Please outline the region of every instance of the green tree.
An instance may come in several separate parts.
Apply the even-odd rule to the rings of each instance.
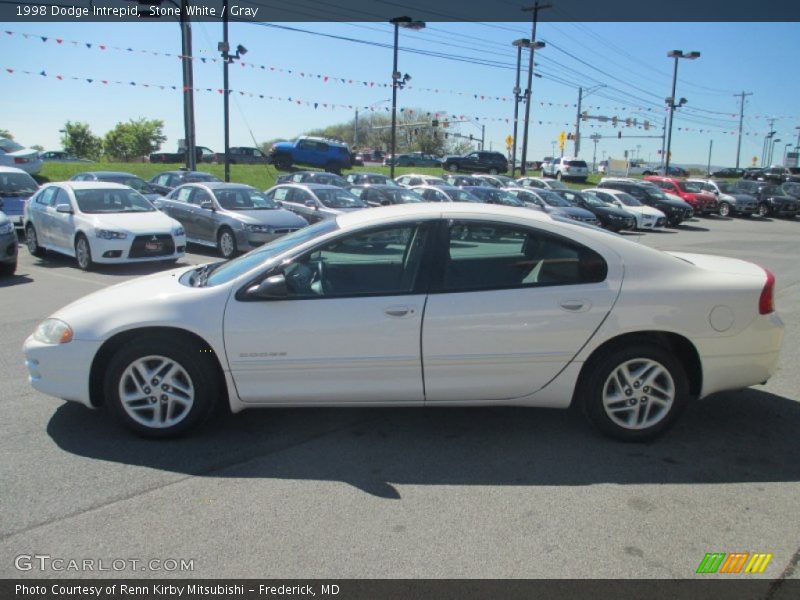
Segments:
[[[103,142],[105,153],[110,156],[125,161],[133,159],[140,159],[159,149],[166,138],[163,132],[163,121],[155,119],[151,120],[141,118],[137,120],[132,119],[125,123],[120,122],[110,131],[106,135]]]
[[[68,121],[64,127],[61,142],[63,148],[67,153],[82,158],[96,160],[101,156],[103,147],[102,139],[91,132],[90,126],[86,123]]]
[[[44,151],[44,147],[38,144],[33,144],[35,145],[31,145],[30,148],[36,150],[40,152]]]
[[[4,129],[0,128],[0,137],[13,140],[13,136],[9,130]]]

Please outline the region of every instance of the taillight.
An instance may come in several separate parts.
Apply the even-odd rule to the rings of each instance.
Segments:
[[[14,159],[14,163],[17,164],[23,164],[28,162],[28,158],[16,157]]]
[[[764,269],[766,276],[766,280],[759,299],[759,314],[764,315],[774,312],[774,296],[775,276],[771,271]]]

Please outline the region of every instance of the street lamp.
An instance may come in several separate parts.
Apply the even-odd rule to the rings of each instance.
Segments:
[[[400,27],[413,30],[419,30],[425,28],[425,22],[421,21],[415,21],[407,16],[403,16],[390,19],[390,23],[394,25],[393,71],[392,72],[392,103],[391,126],[391,150],[390,177],[394,179],[396,156],[395,158],[396,146],[396,130],[397,90],[403,88],[411,78],[409,74],[402,75],[398,70],[398,53],[399,31]]]
[[[667,53],[667,57],[674,58],[674,68],[672,86],[672,94],[666,101],[670,109],[665,164],[665,174],[667,173],[670,165],[671,147],[671,142],[673,122],[673,118],[675,109],[686,104],[687,100],[683,98],[676,104],[675,100],[676,96],[676,90],[678,66],[679,58],[693,60],[700,57],[700,52],[694,51],[686,53],[679,50],[673,50]]]
[[[521,175],[525,176],[526,170],[529,124],[532,95],[532,83],[534,63],[534,56],[535,50],[544,48],[546,43],[535,40],[536,25],[538,18],[538,8],[548,8],[550,5],[540,7],[537,2],[534,15],[532,31],[532,37],[533,41],[528,45],[529,51],[528,80],[525,92],[525,114],[523,136],[522,154],[520,170]]]
[[[230,47],[228,39],[228,0],[224,0],[223,37],[223,41],[218,44],[218,50],[221,54],[223,62],[223,87],[224,103],[223,107],[224,113],[224,181],[230,182],[229,134],[229,64],[247,53],[247,49],[241,45],[237,45],[235,54],[230,54]]]
[[[770,146],[769,157],[769,161],[767,165],[765,166],[769,167],[772,166],[772,160],[773,160],[775,144],[782,141],[780,138],[774,138]]]
[[[525,98],[521,94],[520,81],[521,57],[523,48],[529,48],[531,43],[529,39],[523,38],[511,42],[517,49],[516,77],[515,86],[513,90],[514,96],[513,140],[512,157],[512,178],[515,177],[516,161],[516,154],[518,130],[519,102]]]
[[[762,147],[761,167],[768,166],[769,151],[769,147],[770,141],[777,132],[773,130],[766,134],[764,140]]]
[[[785,144],[785,147],[783,155],[783,165],[786,166],[787,164],[787,156],[788,150],[793,144],[789,142]]]

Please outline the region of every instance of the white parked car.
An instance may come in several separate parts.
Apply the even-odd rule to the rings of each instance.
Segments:
[[[569,187],[561,181],[557,180],[547,179],[540,177],[525,176],[527,177],[522,177],[516,180],[516,185],[522,187],[551,190],[565,189],[569,189]]]
[[[541,177],[553,177],[559,180],[571,180],[585,182],[589,174],[589,169],[587,163],[583,160],[570,157],[562,157],[553,159],[553,161],[542,165],[541,172]]]
[[[784,325],[773,309],[774,277],[763,268],[741,260],[707,255],[665,253],[591,227],[555,219],[538,211],[478,203],[417,203],[341,214],[276,240],[234,260],[157,274],[103,289],[60,310],[41,323],[23,345],[31,383],[38,391],[92,407],[107,405],[130,429],[149,437],[169,437],[185,432],[204,421],[216,403],[226,402],[234,413],[254,407],[511,405],[564,408],[578,403],[602,432],[626,440],[646,440],[670,427],[690,400],[767,381],[776,369]],[[483,234],[466,241],[458,237],[465,227]],[[371,243],[376,234],[392,240],[388,245]]]
[[[666,216],[663,212],[653,207],[644,204],[634,197],[623,191],[605,188],[590,188],[582,191],[592,192],[603,201],[607,203],[622,209],[634,216],[636,220],[636,229],[647,230],[661,229],[665,228],[667,223]]]
[[[443,178],[424,174],[415,174],[406,174],[396,177],[394,181],[399,185],[406,187],[413,187],[423,185],[447,185],[447,182]]]
[[[10,139],[0,137],[0,166],[11,167],[20,169],[30,174],[36,174],[41,170],[43,163],[37,150],[27,148]]]
[[[174,262],[185,254],[186,238],[184,230],[179,222],[156,209],[148,200],[128,186],[104,182],[75,182],[71,181],[45,185],[26,203],[24,216],[27,247],[31,254],[42,257],[47,249],[74,257],[80,269],[88,270],[96,263],[127,263],[157,260]]]

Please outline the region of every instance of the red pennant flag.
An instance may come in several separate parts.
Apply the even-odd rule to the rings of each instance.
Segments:
[[[109,81],[107,80],[102,80],[102,82],[103,84],[108,85]]]
[[[14,70],[15,69],[8,68],[6,69],[8,73],[13,74]]]
[[[104,45],[99,45],[99,48],[102,50],[106,50],[106,46]]]
[[[63,40],[58,38],[56,38],[56,41],[58,44],[62,44]]]
[[[56,78],[59,80],[63,80],[63,76],[61,75],[56,75]]]

